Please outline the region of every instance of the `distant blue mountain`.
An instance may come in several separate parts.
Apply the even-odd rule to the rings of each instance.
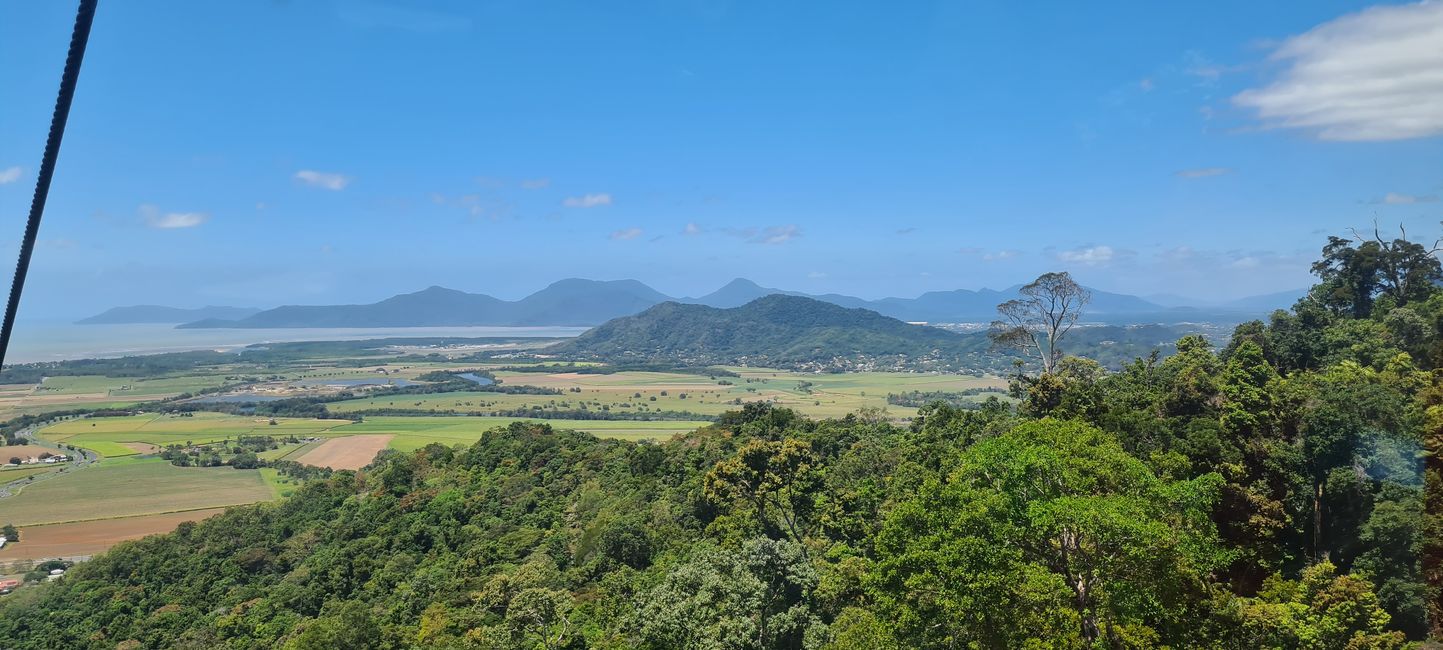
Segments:
[[[894,297],[872,300],[837,294],[816,295],[766,287],[740,277],[712,292],[695,298],[674,299],[636,280],[599,281],[580,279],[564,279],[520,300],[511,301],[434,286],[416,293],[402,294],[368,305],[286,306],[237,317],[209,317],[185,323],[184,328],[410,327],[415,326],[594,326],[614,318],[636,314],[667,301],[726,309],[736,308],[770,295],[805,297],[851,309],[863,308],[907,322],[988,322],[996,316],[996,305],[1017,296],[1019,285],[1003,289],[932,291],[913,298]],[[1259,296],[1221,305],[1181,307],[1175,302],[1165,305],[1135,296],[1094,289],[1084,317],[1089,322],[1113,323],[1235,322],[1263,316],[1279,306],[1290,305],[1297,292]]]
[[[247,317],[262,311],[257,308],[218,306],[212,306],[190,309],[151,305],[138,305],[112,308],[98,314],[75,322],[79,324],[104,324],[183,323],[200,319],[238,319]]]
[[[590,326],[618,317],[634,314],[670,298],[635,280],[603,281],[569,279],[559,281],[519,301],[507,301],[482,294],[475,294],[434,286],[418,292],[398,295],[372,304],[317,306],[284,306],[236,319],[207,319],[183,324],[181,328],[293,328],[360,327],[471,326]]]

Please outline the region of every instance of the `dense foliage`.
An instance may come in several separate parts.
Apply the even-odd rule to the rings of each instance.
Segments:
[[[1387,266],[1332,245],[1324,285],[1290,311],[1240,326],[1221,351],[1199,336],[1184,337],[1166,360],[1153,355],[1110,373],[1094,361],[1068,356],[1050,373],[1016,378],[1016,407],[993,397],[972,410],[934,401],[903,427],[875,410],[819,422],[764,403],[749,403],[708,427],[661,444],[631,443],[522,423],[488,433],[473,446],[384,454],[368,469],[315,478],[282,502],[239,508],[167,535],[126,543],[48,585],[22,589],[0,604],[0,645],[41,648],[1027,648],[1404,648],[1439,632],[1443,489],[1443,295],[1432,282],[1393,294],[1365,277]]]

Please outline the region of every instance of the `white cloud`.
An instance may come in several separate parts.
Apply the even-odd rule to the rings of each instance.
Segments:
[[[1437,202],[1440,198],[1435,195],[1412,195],[1392,192],[1388,192],[1382,199],[1373,202],[1383,204],[1400,205]]]
[[[692,222],[686,224],[682,232],[682,234],[690,236],[701,234],[703,232],[703,228],[698,224]]]
[[[11,167],[0,169],[0,185],[8,184],[19,180],[22,170],[19,166],[11,166]]]
[[[520,188],[527,190],[533,190],[547,188],[550,184],[550,178],[538,178],[536,179],[525,179],[520,182]]]
[[[353,179],[349,176],[338,173],[331,173],[312,170],[302,170],[293,175],[295,179],[308,185],[334,191],[344,190]]]
[[[1233,172],[1232,168],[1218,167],[1210,167],[1206,168],[1200,168],[1180,170],[1175,172],[1175,176],[1187,179],[1205,178],[1219,176],[1229,174]]]
[[[1253,109],[1268,127],[1306,129],[1322,140],[1355,141],[1376,141],[1420,138],[1443,134],[1443,22],[1443,2],[1422,2],[1413,4],[1375,7],[1335,19],[1281,42],[1270,59],[1288,65],[1276,81],[1265,87],[1247,90],[1231,98],[1236,105]]]
[[[795,225],[788,225],[767,227],[759,234],[750,240],[754,243],[769,244],[783,244],[801,236],[801,230]]]
[[[609,239],[614,240],[631,240],[636,238],[643,234],[643,230],[641,228],[633,227],[615,231],[609,234]]]
[[[977,257],[985,261],[1004,261],[1016,258],[1024,254],[1020,251],[1007,249],[994,251],[979,247],[966,247],[958,250],[958,253],[969,256]]]
[[[174,212],[164,213],[156,206],[147,204],[140,207],[139,211],[148,226],[158,229],[179,229],[196,227],[209,220],[209,214],[197,212]]]
[[[812,279],[823,279],[828,277],[826,273],[817,271],[812,271],[807,274],[807,278]]]
[[[612,196],[608,193],[597,193],[595,194],[588,194],[578,197],[569,197],[563,200],[564,207],[579,208],[589,208],[610,205],[612,204]]]
[[[1056,257],[1059,261],[1089,265],[1102,265],[1110,262],[1118,255],[1111,246],[1099,245],[1070,250],[1057,252]]]

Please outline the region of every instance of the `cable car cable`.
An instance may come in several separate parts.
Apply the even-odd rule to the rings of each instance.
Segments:
[[[52,118],[23,239],[0,333],[0,367],[2,367],[8,348],[20,299],[33,251],[76,86],[98,0],[80,0],[76,19],[62,77],[59,93]]]

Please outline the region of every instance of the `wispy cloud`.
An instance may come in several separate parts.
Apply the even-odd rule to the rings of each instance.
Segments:
[[[607,237],[612,240],[631,240],[643,235],[643,230],[637,227],[633,227],[614,231]]]
[[[611,205],[613,201],[612,196],[608,193],[595,193],[593,194],[587,194],[577,197],[569,197],[564,199],[562,203],[564,207],[577,208],[590,208]]]
[[[22,169],[18,166],[11,166],[11,167],[0,169],[0,185],[3,185],[15,182],[21,177]]]
[[[895,234],[900,235],[904,235],[909,234],[916,231],[918,229],[914,227],[906,227],[895,230]]]
[[[1192,179],[1214,177],[1233,173],[1234,169],[1223,167],[1209,167],[1203,168],[1186,169],[1177,171],[1173,174],[1179,178]]]
[[[703,233],[703,229],[698,223],[690,222],[685,225],[682,231],[682,235],[693,236]]]
[[[1422,2],[1404,5],[1378,6],[1332,20],[1282,42],[1270,58],[1287,66],[1278,79],[1267,86],[1243,91],[1231,99],[1238,106],[1253,109],[1266,127],[1304,129],[1324,140],[1353,141],[1378,141],[1430,137],[1443,132],[1443,46],[1443,2]]]
[[[812,271],[807,274],[807,278],[812,279],[824,279],[828,277],[828,273],[817,271]]]
[[[1422,203],[1431,203],[1439,201],[1438,195],[1414,195],[1390,192],[1379,199],[1375,199],[1370,203],[1377,204],[1404,205]]]
[[[514,208],[513,204],[505,200],[487,197],[480,194],[472,193],[453,196],[449,196],[439,193],[433,193],[429,195],[431,202],[437,205],[455,208],[465,211],[471,218],[476,219],[486,218],[494,221],[509,217],[513,215]]]
[[[163,212],[156,206],[147,204],[140,206],[139,211],[143,219],[149,227],[159,229],[179,229],[196,227],[209,220],[209,214],[198,212]]]
[[[1023,255],[1021,251],[1008,249],[998,250],[992,250],[979,247],[965,247],[958,250],[959,254],[976,257],[984,261],[1004,261],[1014,259]]]
[[[527,190],[532,190],[543,189],[549,186],[551,182],[549,178],[538,178],[534,179],[525,179],[520,182],[520,188]]]
[[[1199,79],[1199,84],[1206,85],[1214,84],[1228,69],[1223,66],[1219,65],[1211,60],[1199,51],[1193,50],[1184,53],[1183,73]]]
[[[1091,245],[1070,250],[1056,251],[1054,256],[1059,261],[1066,263],[1079,264],[1091,266],[1102,266],[1122,258],[1130,256],[1130,252],[1118,250],[1106,245]]]
[[[766,227],[756,236],[748,240],[753,243],[757,243],[770,245],[783,244],[801,236],[801,230],[795,225],[788,224],[788,225]]]
[[[294,179],[308,185],[334,191],[344,190],[352,181],[352,177],[339,173],[323,172],[312,170],[300,170],[294,174]]]

